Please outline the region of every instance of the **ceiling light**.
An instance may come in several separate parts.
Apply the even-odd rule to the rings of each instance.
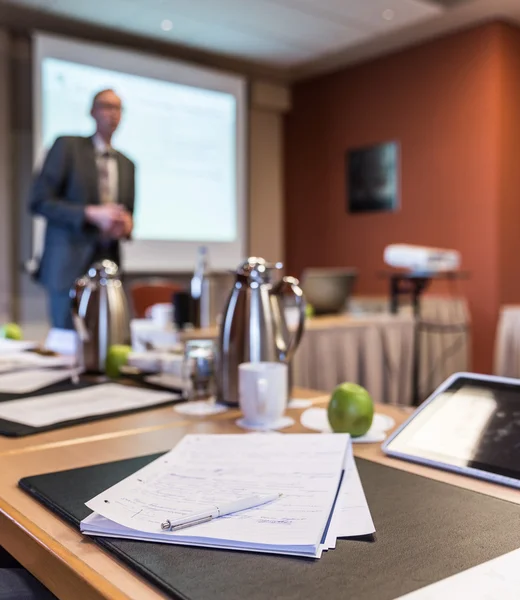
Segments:
[[[161,29],[164,31],[169,31],[173,28],[173,24],[171,20],[168,19],[164,19],[161,23]]]
[[[395,11],[391,9],[387,9],[382,12],[382,18],[387,21],[390,21],[394,19],[395,15]]]

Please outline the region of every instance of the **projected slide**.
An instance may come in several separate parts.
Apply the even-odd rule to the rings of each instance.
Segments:
[[[148,241],[231,242],[237,239],[237,100],[232,94],[175,83],[68,61],[47,56],[41,63],[41,125],[42,145],[46,150],[59,135],[92,135],[94,124],[89,114],[92,95],[104,88],[113,88],[122,99],[124,110],[121,125],[113,140],[114,146],[136,163],[136,199],[134,239]]]

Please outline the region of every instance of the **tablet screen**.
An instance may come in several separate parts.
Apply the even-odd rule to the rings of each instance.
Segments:
[[[518,385],[466,378],[459,378],[449,388],[431,400],[394,439],[390,440],[386,448],[389,453],[394,452],[456,467],[477,469],[489,473],[520,480],[520,389]]]

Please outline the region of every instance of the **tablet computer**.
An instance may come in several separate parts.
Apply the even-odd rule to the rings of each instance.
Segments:
[[[520,489],[520,380],[458,372],[445,382],[381,445],[387,455],[515,487]]]

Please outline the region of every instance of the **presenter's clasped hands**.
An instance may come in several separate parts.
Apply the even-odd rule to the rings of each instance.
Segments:
[[[85,217],[88,222],[98,227],[101,232],[112,239],[118,239],[127,238],[131,235],[133,228],[133,220],[131,215],[123,206],[115,204],[107,205],[88,205],[85,209]]]
[[[120,219],[115,222],[113,226],[108,232],[109,237],[113,239],[126,239],[130,237],[132,233],[133,229],[133,219],[131,214],[125,209],[121,207]]]

